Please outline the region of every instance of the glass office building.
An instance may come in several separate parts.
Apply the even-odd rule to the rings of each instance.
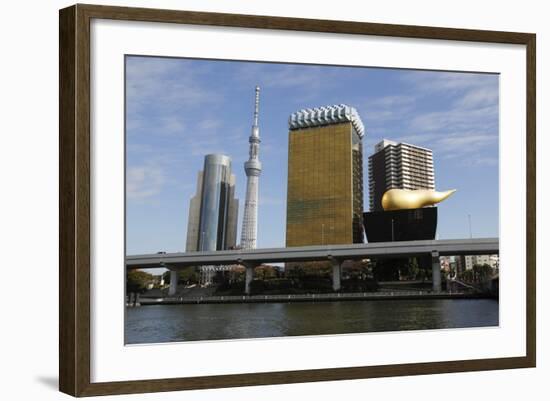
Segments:
[[[238,208],[238,201],[235,197],[235,177],[231,172],[231,158],[221,154],[210,154],[205,156],[204,167],[198,174],[196,195],[190,201],[186,246],[186,251],[214,251],[234,248],[236,244]],[[207,285],[211,283],[216,271],[223,270],[222,266],[200,266],[201,276],[200,280],[202,285]]]
[[[231,172],[231,158],[221,154],[209,154],[205,158],[203,171],[199,172],[196,195],[191,199],[189,211],[186,251],[209,251],[229,249],[235,247],[236,243],[238,206],[238,201],[235,197],[235,177]]]
[[[286,247],[296,246],[357,243],[363,242],[362,214],[363,210],[363,171],[362,138],[364,134],[364,127],[356,110],[348,105],[337,105],[303,110],[291,114],[289,121],[289,147],[287,203]]]

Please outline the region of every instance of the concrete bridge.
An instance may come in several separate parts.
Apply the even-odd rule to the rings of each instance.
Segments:
[[[479,238],[474,239],[430,240],[357,244],[323,245],[283,248],[270,248],[247,250],[231,250],[181,253],[163,253],[139,255],[131,255],[126,257],[126,269],[156,268],[164,267],[171,271],[170,289],[169,294],[173,295],[176,291],[178,269],[189,266],[212,265],[227,265],[240,264],[246,268],[245,281],[245,293],[250,294],[250,284],[253,278],[254,268],[264,263],[319,261],[327,260],[331,262],[333,270],[333,290],[338,291],[341,287],[341,265],[344,260],[357,260],[374,257],[379,258],[386,258],[431,255],[432,259],[432,275],[433,291],[441,291],[440,256],[492,254],[499,254],[499,238]]]

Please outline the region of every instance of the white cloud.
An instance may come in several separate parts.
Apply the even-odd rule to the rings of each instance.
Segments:
[[[455,72],[442,72],[435,74],[432,72],[412,71],[407,74],[402,74],[402,80],[414,86],[416,90],[424,92],[443,92],[447,93],[460,92],[471,89],[491,86],[496,78],[496,75],[492,74],[467,73]]]
[[[325,66],[319,66],[311,65],[304,68],[304,65],[252,63],[245,63],[238,68],[235,78],[240,81],[249,85],[259,84],[262,88],[273,89],[281,89],[285,90],[292,89],[292,95],[284,100],[292,109],[309,107],[311,102],[318,99],[321,92],[326,90],[331,87],[339,84],[338,77],[339,72],[335,69],[329,69]],[[251,77],[255,77],[253,83]]]
[[[159,194],[161,191],[166,179],[164,172],[160,167],[151,165],[145,166],[137,166],[129,167],[127,170],[126,192],[129,200],[142,200],[151,198]]]
[[[361,114],[367,124],[376,126],[378,124],[382,124],[391,121],[399,120],[405,118],[414,110],[416,98],[410,95],[391,95],[367,101],[365,105],[362,108]]]
[[[428,147],[433,149],[436,157],[447,158],[461,157],[467,160],[476,159],[478,164],[491,165],[498,161],[493,157],[478,157],[475,152],[492,147],[498,149],[498,79],[495,75],[479,74],[453,73],[424,74],[416,71],[405,74],[402,79],[409,87],[405,94],[397,96],[390,96],[370,101],[366,104],[364,114],[367,131],[382,137],[387,135],[390,139]],[[387,124],[391,120],[394,132],[387,132]],[[442,106],[437,105],[437,101],[441,102]]]
[[[470,162],[474,164],[474,165],[483,166],[497,166],[498,164],[498,158],[494,157],[485,157],[480,156],[472,158]]]
[[[219,129],[222,125],[221,121],[209,118],[204,118],[206,119],[202,119],[199,123],[199,127],[202,131],[206,130],[210,131]]]
[[[493,107],[498,104],[498,87],[495,85],[490,87],[481,87],[473,89],[468,90],[462,98],[456,102],[456,106],[468,109],[472,109],[480,107]]]
[[[285,64],[280,66],[274,65],[268,65],[256,63],[245,63],[238,69],[238,77],[242,80],[247,80],[249,76],[261,77],[263,86],[278,88],[294,88],[301,87],[309,90],[320,87],[328,82],[320,77],[327,77],[327,71],[322,70],[323,67],[311,66],[305,68],[300,65]]]
[[[432,143],[438,139],[438,135],[432,133],[429,134],[418,134],[402,135],[394,139],[396,141],[419,145]]]
[[[197,84],[198,77],[206,73],[206,69],[186,68],[188,60],[151,57],[131,57],[126,64],[126,80],[127,84],[126,91],[128,112],[132,119],[137,118],[144,112],[149,111],[154,108],[162,113],[189,112],[189,108],[218,103],[222,100],[221,93]]]
[[[420,114],[412,118],[410,122],[410,129],[416,132],[451,131],[458,131],[485,130],[493,126],[494,119],[498,114],[498,109],[495,105],[486,107],[473,109],[464,107],[454,107],[447,110]]]
[[[409,106],[413,105],[416,99],[414,96],[408,95],[391,95],[387,96],[374,100],[370,101],[367,105],[372,105],[386,108],[389,107],[398,107]]]
[[[159,134],[170,135],[184,135],[186,126],[184,123],[182,118],[178,115],[167,115],[159,118],[160,122],[159,121],[158,132]]]
[[[437,141],[439,149],[444,149],[452,151],[458,148],[467,147],[474,147],[478,148],[487,144],[496,142],[497,138],[493,135],[486,135],[474,133],[470,134],[461,133],[459,134],[445,136]]]

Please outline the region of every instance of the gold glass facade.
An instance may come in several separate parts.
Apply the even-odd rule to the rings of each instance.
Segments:
[[[328,125],[306,128],[293,129],[289,131],[289,147],[286,247],[312,245],[345,244],[363,242],[362,214],[363,210],[363,187],[362,144],[361,139],[350,122],[345,122]]]

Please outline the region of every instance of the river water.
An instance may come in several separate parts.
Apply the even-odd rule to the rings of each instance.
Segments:
[[[353,333],[411,330],[499,326],[499,306],[498,301],[486,299],[468,299],[460,300],[387,300],[340,302],[296,303],[168,305],[145,306],[126,309],[125,340],[127,344],[153,343],[181,341],[212,340],[269,337]]]

